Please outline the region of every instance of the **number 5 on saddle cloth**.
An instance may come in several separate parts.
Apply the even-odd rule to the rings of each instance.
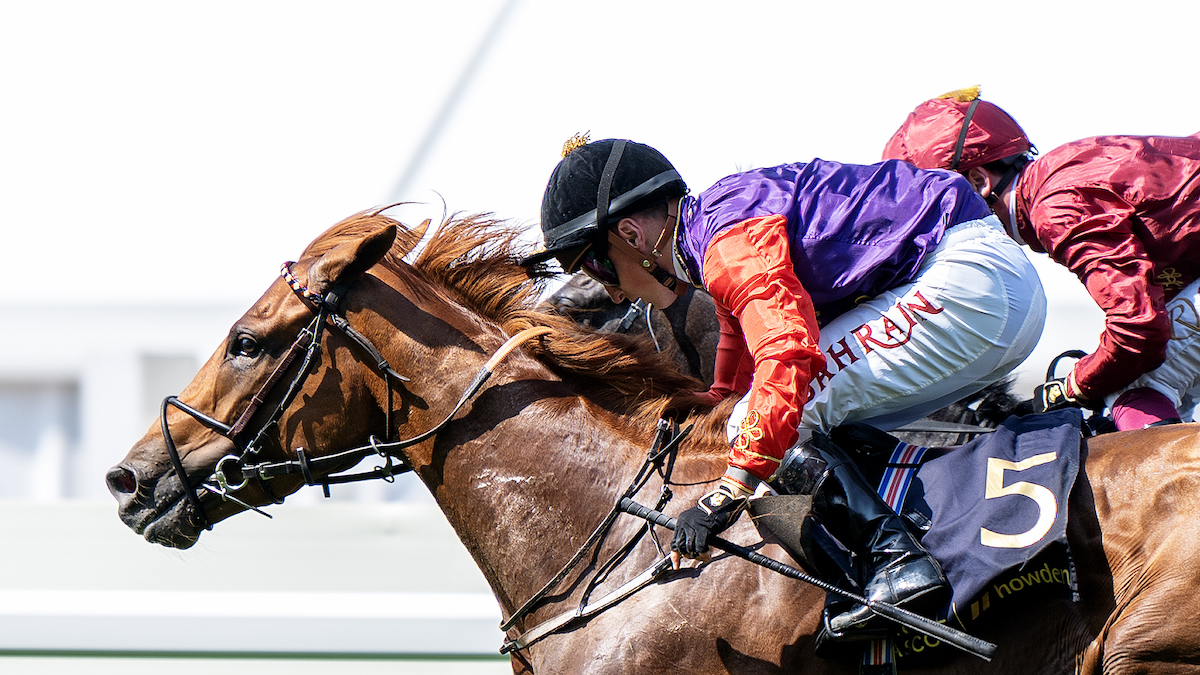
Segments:
[[[1009,419],[994,431],[958,448],[929,449],[908,445],[883,432],[857,425],[835,429],[831,436],[842,443],[872,484],[879,484],[883,499],[905,495],[897,510],[913,527],[924,546],[938,561],[952,587],[952,600],[939,617],[965,631],[978,625],[988,611],[1024,598],[1069,594],[1071,586],[1065,546],[1067,500],[1079,469],[1083,419],[1079,409],[1071,408]],[[788,553],[811,572],[841,586],[853,586],[852,562],[843,549],[808,515],[808,496],[772,496],[750,501],[750,512],[755,521],[773,534]],[[896,646],[904,666],[905,646],[899,639]]]

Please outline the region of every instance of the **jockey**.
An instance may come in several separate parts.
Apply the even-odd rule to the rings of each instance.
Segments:
[[[953,92],[918,105],[886,145],[883,159],[904,159],[919,167],[958,170],[985,197],[1013,239],[1049,256],[1075,273],[1107,317],[1098,350],[1076,362],[1068,376],[1041,386],[1034,405],[1051,408],[1068,403],[1098,408],[1108,404],[1118,431],[1179,421],[1179,410],[1191,411],[1200,392],[1200,223],[1200,137],[1099,136],[1068,143],[1032,162],[1034,148],[1021,127],[999,107],[978,98],[978,87]]]
[[[544,193],[542,211],[543,249],[522,261],[529,266],[555,257],[569,274],[581,269],[605,286],[615,302],[637,298],[664,309],[692,284],[713,296],[723,326],[712,398],[746,394],[733,415],[728,468],[716,489],[678,517],[673,556],[699,557],[708,550],[708,539],[733,523],[760,481],[771,481],[779,491],[813,494],[813,514],[833,537],[854,554],[861,588],[868,598],[926,611],[943,607],[949,589],[941,570],[843,452],[820,434],[845,421],[865,421],[887,429],[909,422],[1000,379],[1032,352],[1044,322],[1045,297],[1029,262],[966,182],[954,174],[920,171],[899,161],[859,167],[819,159],[730,175],[693,198],[670,162],[654,148],[622,139],[592,142],[576,137],[569,141]],[[872,612],[861,604],[841,613],[826,612],[826,627],[836,636],[865,625]]]

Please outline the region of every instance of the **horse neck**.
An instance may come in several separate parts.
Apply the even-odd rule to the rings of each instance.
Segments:
[[[485,387],[433,440],[408,449],[408,458],[509,612],[556,573],[613,506],[614,500],[640,467],[646,451],[632,436],[649,438],[651,430],[629,432],[627,418],[589,402],[543,364],[517,349],[498,365]],[[404,435],[412,436],[433,426],[448,414],[480,367],[509,336],[453,303],[417,299],[393,323],[408,334],[407,344],[387,358],[420,367],[407,386],[428,405],[426,410],[414,409]],[[428,317],[423,327],[411,320],[416,314]]]
[[[472,440],[468,430],[452,430],[438,443],[447,446],[440,485],[430,485],[442,509],[502,599],[524,598],[558,571],[601,521],[639,465],[631,444],[619,438],[585,411],[577,409],[548,412],[527,412]]]
[[[380,283],[362,284],[354,298],[358,305],[351,311],[361,315],[351,321],[374,340],[392,368],[410,381],[393,388],[393,410],[398,414],[396,424],[388,433],[410,437],[435,425],[448,415],[477,372],[506,339],[502,332],[430,288],[410,287],[414,281],[377,269]],[[387,389],[382,382],[374,394],[381,408],[387,405]]]

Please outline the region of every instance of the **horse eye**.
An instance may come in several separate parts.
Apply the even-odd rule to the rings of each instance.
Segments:
[[[241,335],[236,337],[233,346],[235,355],[249,357],[255,357],[259,352],[259,346],[255,339],[247,335]]]

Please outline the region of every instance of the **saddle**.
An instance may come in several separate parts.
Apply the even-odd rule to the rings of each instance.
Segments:
[[[870,482],[880,485],[880,495],[905,519],[927,550],[939,561],[953,589],[951,601],[936,618],[967,632],[975,632],[996,617],[1016,612],[1034,598],[1074,596],[1066,534],[1067,500],[1078,473],[1084,429],[1079,409],[1062,410],[1007,419],[997,430],[957,448],[923,448],[906,444],[887,433],[859,423],[838,427],[829,436],[852,456]],[[809,514],[811,497],[769,495],[750,501],[749,511],[756,524],[768,532],[809,572],[844,587],[853,587],[853,562]],[[890,640],[885,648],[900,666],[914,666],[944,660],[958,651],[925,637],[891,625],[881,636]],[[848,645],[841,641],[819,646],[819,656],[858,656],[871,642]],[[868,651],[880,651],[877,643]]]

